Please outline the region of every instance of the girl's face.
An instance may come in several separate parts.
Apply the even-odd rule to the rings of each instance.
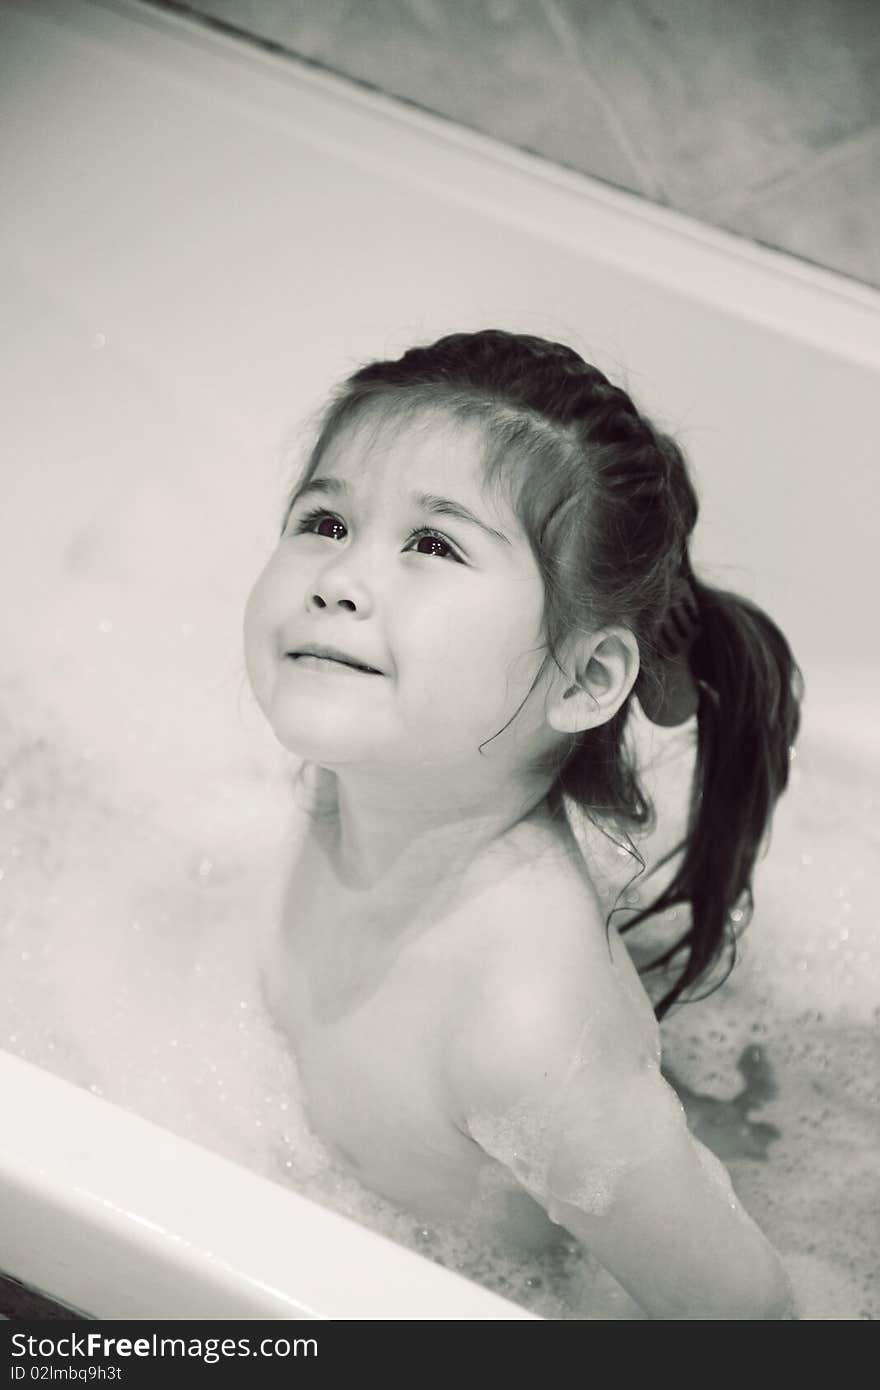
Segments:
[[[508,503],[484,494],[477,428],[459,426],[435,414],[391,425],[367,420],[342,432],[323,456],[316,476],[294,500],[283,536],[250,595],[244,620],[247,669],[256,698],[283,747],[324,767],[396,769],[488,765],[520,768],[552,738],[543,716],[543,684],[538,685],[509,728],[478,755],[479,744],[498,732],[518,710],[546,654],[542,635],[543,585],[528,541]],[[328,661],[304,660],[293,655],[314,644],[333,646],[379,673],[368,674]]]

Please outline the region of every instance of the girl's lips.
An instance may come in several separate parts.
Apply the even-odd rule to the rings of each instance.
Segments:
[[[366,671],[333,658],[321,657],[309,654],[303,655],[290,655],[289,659],[306,670],[326,673],[332,671],[368,676],[379,674],[378,672]]]

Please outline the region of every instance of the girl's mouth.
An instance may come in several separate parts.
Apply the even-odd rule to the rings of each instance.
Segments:
[[[337,659],[309,654],[289,654],[289,658],[304,669],[319,672],[346,672],[354,674],[375,675],[381,674],[374,670],[358,666]]]

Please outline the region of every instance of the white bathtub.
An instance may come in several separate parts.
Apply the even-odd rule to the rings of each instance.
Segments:
[[[875,591],[876,514],[880,504],[873,428],[880,373],[880,296],[858,285],[704,228],[322,74],[135,3],[20,2],[1,9],[4,216],[4,508],[0,568],[10,604],[1,628],[12,684],[69,722],[69,738],[139,796],[159,795],[162,756],[209,768],[219,742],[242,764],[276,757],[262,728],[238,720],[237,632],[242,599],[271,539],[287,476],[277,458],[286,431],[319,403],[330,382],[362,360],[450,330],[497,324],[571,341],[628,384],[690,449],[702,499],[696,561],[721,582],[756,597],[786,630],[807,678],[806,737],[858,762],[878,746],[879,661],[867,637],[864,596]],[[0,1270],[64,1303],[106,1317],[517,1318],[532,1314],[369,1231],[10,1054],[0,1054],[4,1131],[0,1147]],[[174,700],[140,709],[135,664],[144,650],[174,673]],[[72,583],[95,593],[95,630],[77,639]],[[191,613],[201,621],[198,655],[156,617]],[[180,832],[198,846],[198,808]],[[157,628],[132,634],[130,615]]]

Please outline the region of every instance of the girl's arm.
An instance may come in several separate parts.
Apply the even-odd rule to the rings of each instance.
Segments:
[[[689,1133],[682,1105],[660,1073],[658,1049],[650,1046],[650,1029],[638,1034],[624,1002],[601,997],[586,1022],[571,1023],[563,992],[541,988],[541,973],[530,972],[516,989],[509,974],[473,1026],[462,1030],[457,1070],[462,1130],[506,1166],[552,1218],[585,1244],[650,1317],[668,1319],[777,1319],[793,1317],[790,1282],[775,1251],[737,1200],[724,1165]]]
[[[575,1117],[576,1103],[568,1102],[562,1135],[554,1144],[543,1204],[551,1217],[580,1239],[651,1317],[669,1319],[775,1319],[793,1317],[791,1285],[777,1254],[739,1202],[723,1164],[688,1132],[677,1098],[660,1076],[641,1074],[622,1085],[617,1103],[603,1106],[605,1131],[602,1148],[612,1171],[603,1185],[601,1172],[581,1183],[574,1182],[580,1125]],[[619,1167],[612,1163],[615,1145],[620,1144]],[[591,1200],[591,1186],[600,1190]]]

